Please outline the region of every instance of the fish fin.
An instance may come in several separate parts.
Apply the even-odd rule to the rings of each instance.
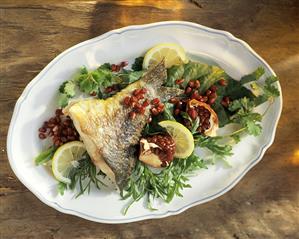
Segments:
[[[170,98],[181,95],[185,92],[181,89],[176,88],[168,87],[161,86],[158,90],[158,95],[160,95],[161,101],[168,101]]]
[[[149,69],[142,79],[145,83],[152,85],[154,87],[159,87],[163,85],[165,80],[167,77],[167,71],[165,67],[165,63],[163,59],[160,63],[153,67]]]

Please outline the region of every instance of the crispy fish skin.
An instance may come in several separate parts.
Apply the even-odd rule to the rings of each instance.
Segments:
[[[133,121],[129,116],[130,108],[126,108],[122,103],[125,97],[132,94],[132,90],[144,87],[147,89],[146,98],[150,100],[157,98],[166,100],[183,92],[177,89],[162,87],[162,85],[167,76],[166,70],[162,61],[139,80],[131,84],[115,95],[105,100],[97,99],[88,99],[73,103],[66,107],[63,112],[71,118],[86,147],[88,153],[91,157],[95,165],[101,169],[109,178],[116,182],[120,190],[125,186],[128,179],[131,174],[136,162],[135,147],[138,143],[141,136],[141,133],[150,116],[150,107],[147,108],[144,114],[137,114]]]

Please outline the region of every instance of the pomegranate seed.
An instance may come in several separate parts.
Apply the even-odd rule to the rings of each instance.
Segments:
[[[63,114],[62,109],[56,109],[55,114],[57,116],[59,116]]]
[[[197,89],[200,87],[200,81],[198,80],[196,80],[194,84],[194,88]]]
[[[172,98],[169,100],[169,104],[170,103],[174,104],[178,102],[178,99],[176,98]]]
[[[223,99],[228,105],[230,102],[230,98],[227,96],[226,95]]]
[[[144,95],[142,94],[140,94],[135,97],[139,100],[144,99]]]
[[[192,120],[195,120],[197,118],[198,114],[196,110],[194,109],[189,109],[188,112],[189,117],[190,116]]]
[[[115,64],[112,64],[111,67],[111,71],[116,71],[117,68]]]
[[[40,127],[38,131],[42,133],[45,133],[47,131],[46,128],[42,127],[41,128]]]
[[[142,107],[142,105],[138,103],[136,103],[136,106],[135,104],[134,109],[138,112]]]
[[[116,65],[116,72],[120,71],[121,67],[120,65]]]
[[[150,103],[148,99],[144,100],[144,101],[142,105],[144,107],[150,106],[149,105]]]
[[[39,133],[39,138],[41,139],[45,139],[46,137],[47,136],[43,133]]]
[[[184,79],[179,79],[175,81],[175,84],[179,85],[183,83],[184,81]]]
[[[222,100],[221,103],[221,105],[225,106],[223,107],[228,107],[228,103],[224,100]]]
[[[216,87],[218,86],[212,85],[210,88],[210,89],[212,92],[216,92],[218,88]]]
[[[96,96],[97,93],[94,91],[90,93],[90,96]]]
[[[180,101],[179,101],[175,104],[176,108],[181,109],[183,108],[183,103]]]
[[[209,98],[217,98],[217,94],[214,92],[211,94],[210,94]]]
[[[192,90],[192,88],[191,87],[187,87],[185,90],[185,94],[190,94]]]
[[[155,116],[159,114],[159,112],[156,108],[152,108],[151,111],[151,113]]]
[[[149,117],[147,121],[149,124],[152,120],[152,117]]]
[[[105,93],[110,93],[114,90],[113,89],[112,87],[108,87],[105,89]]]
[[[227,81],[224,79],[220,79],[219,82],[220,85],[223,86],[227,86]]]
[[[126,96],[124,99],[124,101],[123,101],[126,106],[129,106],[130,105],[130,101],[131,97],[130,96]]]
[[[215,103],[216,98],[209,98],[208,103],[211,105]]]
[[[163,112],[164,110],[164,104],[163,103],[159,103],[159,104],[157,108],[159,112]]]
[[[207,96],[203,96],[201,101],[203,102],[207,102],[208,101],[208,97]]]
[[[120,63],[121,67],[124,67],[128,65],[128,61],[123,61]]]
[[[136,106],[137,102],[130,102],[130,107],[134,108]]]
[[[154,105],[158,105],[160,102],[161,101],[157,98],[155,98],[150,102]]]
[[[53,117],[49,119],[49,123],[53,123],[51,124],[56,123],[56,119]]]
[[[130,103],[136,102],[134,103],[138,102],[138,100],[135,96],[132,96],[130,99]]]
[[[130,120],[131,118],[132,120],[135,119],[136,115],[136,113],[132,111],[129,113]]]
[[[190,86],[188,87],[194,88],[195,83],[194,82],[193,80],[190,80],[188,84]]]
[[[206,96],[208,96],[213,92],[211,90],[207,90],[206,92]]]
[[[143,114],[145,113],[145,108],[142,107],[140,108],[138,113]]]
[[[174,113],[176,116],[180,114],[180,109],[176,108],[178,109],[175,109]]]
[[[199,97],[199,95],[198,91],[194,91],[191,96],[192,99],[198,99]]]
[[[136,96],[140,94],[141,89],[136,89],[133,91],[133,95]]]
[[[147,93],[147,89],[145,88],[141,88],[140,94],[141,93],[142,94],[146,94]]]

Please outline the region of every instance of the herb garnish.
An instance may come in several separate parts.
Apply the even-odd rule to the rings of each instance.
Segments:
[[[132,198],[128,205],[123,212],[125,214],[133,203],[138,201],[145,196],[147,197],[147,202],[148,208],[154,210],[151,204],[152,199],[159,198],[168,203],[172,200],[174,196],[178,196],[182,197],[181,191],[185,188],[191,188],[190,184],[187,183],[189,179],[190,174],[201,168],[206,168],[210,161],[206,161],[200,158],[200,157],[193,153],[192,155],[185,159],[175,159],[170,165],[159,172],[155,172],[151,170],[148,166],[138,160],[136,166],[131,176],[126,187],[121,193],[122,199]]]
[[[79,192],[77,193],[76,198],[85,193],[85,192],[90,193],[90,192],[92,185],[96,187],[96,188],[100,190],[101,186],[107,186],[102,182],[101,177],[105,175],[99,170],[96,167],[92,162],[88,154],[86,152],[82,158],[82,159],[78,161],[78,166],[71,169],[69,176],[71,183],[67,185],[61,182],[58,185],[58,190],[61,195],[63,195],[64,194],[64,190],[68,188],[72,190],[74,190],[77,185],[79,186]]]

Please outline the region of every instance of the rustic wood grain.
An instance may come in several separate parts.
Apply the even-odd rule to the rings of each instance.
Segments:
[[[220,1],[213,0],[175,1],[58,1],[24,1],[0,1],[0,166],[0,238],[165,238],[291,238],[299,238],[299,115],[298,111],[299,43],[299,1],[262,0],[234,1],[230,0]],[[194,207],[179,215],[157,220],[150,220],[122,225],[108,225],[90,222],[73,216],[63,214],[43,204],[18,181],[9,166],[6,153],[6,136],[14,105],[24,88],[37,73],[58,54],[74,44],[99,35],[112,29],[134,24],[148,23],[163,20],[185,20],[228,31],[248,42],[273,68],[279,76],[283,92],[284,106],[275,141],[262,160],[233,190],[221,197],[208,203]]]

